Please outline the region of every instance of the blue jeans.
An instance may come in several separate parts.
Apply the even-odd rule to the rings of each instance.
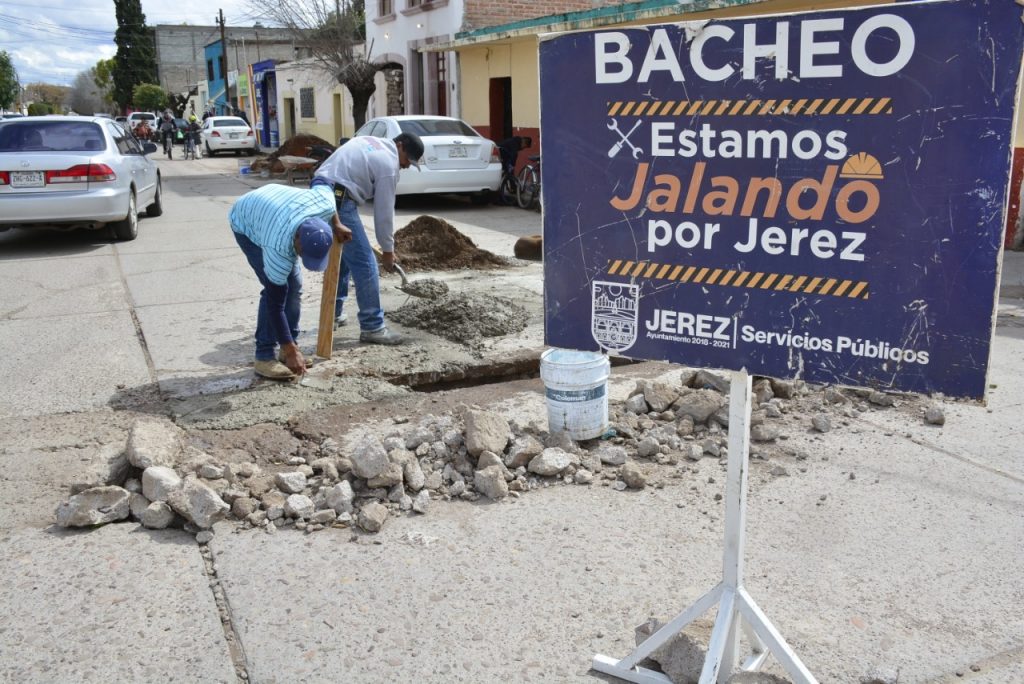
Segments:
[[[274,360],[277,341],[271,322],[267,302],[266,288],[269,282],[264,271],[262,248],[240,233],[232,231],[249,264],[253,269],[259,281],[264,288],[261,292],[257,318],[255,338],[256,345],[255,358],[258,361]],[[285,314],[293,339],[297,339],[299,332],[299,322],[301,310],[302,278],[300,266],[296,263],[287,281],[288,292],[285,303]]]
[[[358,307],[358,320],[362,331],[375,331],[385,327],[384,314],[380,301],[379,271],[376,258],[371,247],[355,201],[347,197],[337,202],[337,210],[341,223],[352,231],[352,239],[343,246],[335,311],[336,319],[342,312],[343,306],[348,297],[348,289],[350,276],[354,280]]]

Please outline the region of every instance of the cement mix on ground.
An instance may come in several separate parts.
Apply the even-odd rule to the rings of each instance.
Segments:
[[[453,270],[465,268],[484,269],[512,265],[514,261],[506,257],[502,257],[477,247],[473,241],[445,220],[432,216],[423,215],[415,219],[406,226],[395,233],[395,250],[404,269],[409,270]]]
[[[529,313],[523,308],[507,298],[465,292],[448,295],[436,300],[413,300],[388,315],[401,324],[422,329],[460,343],[472,343],[484,337],[495,337],[515,333],[525,329],[529,320]]]

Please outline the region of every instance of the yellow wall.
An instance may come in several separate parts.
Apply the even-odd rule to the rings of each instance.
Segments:
[[[487,126],[489,122],[489,78],[512,76],[513,126],[525,128],[539,128],[539,79],[538,66],[539,56],[537,35],[531,35],[511,39],[505,39],[484,45],[466,47],[459,50],[462,102],[462,119],[474,126]],[[770,0],[765,2],[661,18],[656,21],[643,23],[673,23],[682,21],[816,10],[852,6],[891,4],[893,0],[863,0],[855,3],[850,0]],[[637,25],[637,21],[623,25]]]

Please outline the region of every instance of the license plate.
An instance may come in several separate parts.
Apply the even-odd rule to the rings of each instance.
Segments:
[[[238,133],[229,133],[229,137],[232,139],[236,139],[241,135]]]
[[[467,158],[467,149],[463,146],[451,146],[449,149],[449,158]]]
[[[11,177],[11,186],[14,188],[25,188],[44,187],[44,173],[40,171],[33,171],[31,172],[12,172]]]

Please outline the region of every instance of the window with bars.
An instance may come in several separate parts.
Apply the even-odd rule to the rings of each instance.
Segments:
[[[300,116],[303,118],[315,118],[314,92],[314,88],[300,88]]]

